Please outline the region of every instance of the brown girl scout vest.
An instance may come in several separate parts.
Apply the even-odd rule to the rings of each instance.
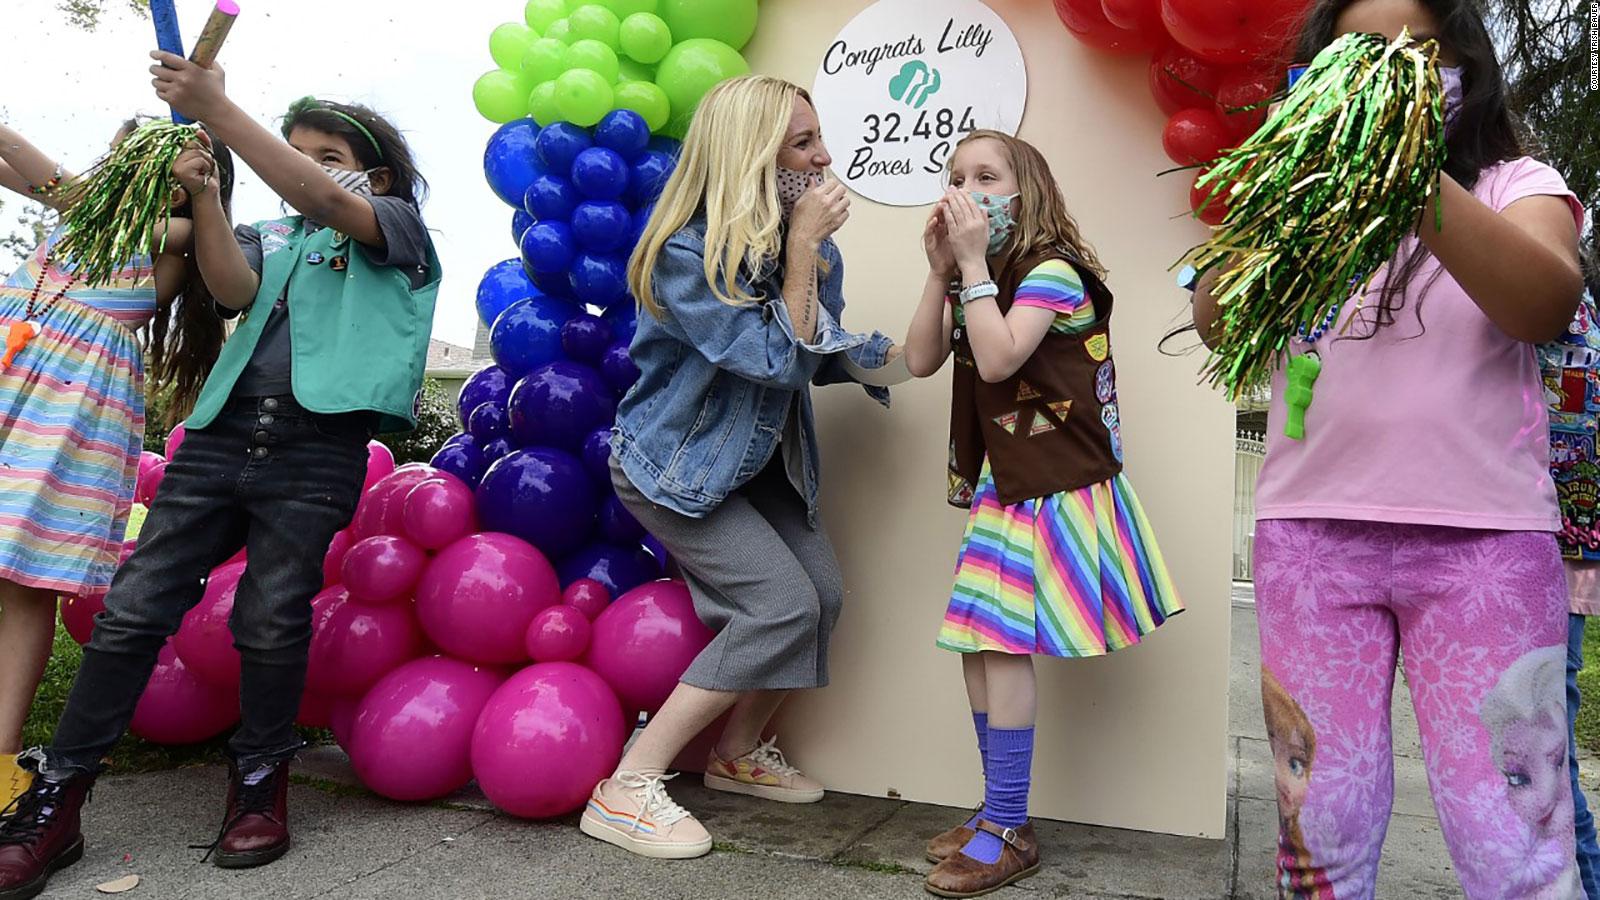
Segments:
[[[969,508],[986,454],[1000,503],[1007,505],[1059,492],[1070,491],[1110,479],[1122,470],[1120,426],[1109,334],[1113,295],[1092,270],[1055,251],[1030,255],[1008,267],[999,280],[997,302],[1002,313],[1008,312],[1022,278],[1040,263],[1053,258],[1066,259],[1077,270],[1094,305],[1095,325],[1076,335],[1049,331],[1033,354],[1013,376],[997,384],[980,379],[966,329],[958,323],[951,336],[954,359],[949,486],[950,504]]]

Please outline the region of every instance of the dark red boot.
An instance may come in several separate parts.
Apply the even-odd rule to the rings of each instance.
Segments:
[[[288,761],[276,763],[265,775],[257,775],[259,769],[244,773],[230,763],[230,783],[226,817],[222,831],[212,853],[214,864],[223,868],[248,868],[267,864],[283,856],[290,846],[287,809]]]
[[[62,781],[49,781],[37,776],[32,786],[4,810],[4,818],[0,818],[0,900],[26,900],[42,893],[53,873],[77,862],[82,857],[84,845],[80,827],[80,812],[94,782],[92,775],[77,775]]]

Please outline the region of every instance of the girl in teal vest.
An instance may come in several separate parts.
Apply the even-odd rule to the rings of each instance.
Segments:
[[[413,426],[440,269],[416,205],[424,186],[398,130],[368,109],[304,100],[292,105],[280,141],[225,97],[221,70],[201,68],[171,54],[156,54],[156,94],[177,111],[205,123],[298,214],[234,230],[217,199],[212,159],[204,147],[193,147],[175,162],[173,173],[194,198],[194,242],[199,268],[222,314],[240,319],[200,395],[133,554],[117,573],[51,745],[27,754],[40,776],[19,802],[10,860],[0,854],[0,890],[34,887],[80,854],[79,809],[103,759],[124,731],[166,641],[202,595],[202,578],[244,547],[249,561],[238,587],[230,624],[241,659],[241,723],[230,741],[232,771],[225,820],[210,857],[221,867],[247,867],[271,862],[287,851],[287,762],[302,746],[293,727],[303,689],[312,625],[311,599],[322,588],[322,559],[334,534],[350,522],[361,490],[371,434]]]

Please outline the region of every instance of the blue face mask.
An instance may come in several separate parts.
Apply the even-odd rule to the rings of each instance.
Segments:
[[[1463,104],[1464,90],[1462,68],[1458,66],[1440,66],[1439,72],[1444,95],[1444,111],[1445,129],[1447,136],[1451,131]]]
[[[1013,202],[1021,195],[1017,193],[1009,195],[997,195],[971,191],[970,196],[987,217],[989,234],[987,254],[993,255],[1003,246],[1015,228],[1015,220],[1011,210]]]

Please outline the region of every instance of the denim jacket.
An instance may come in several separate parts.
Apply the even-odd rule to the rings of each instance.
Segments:
[[[831,239],[819,248],[828,272],[819,274],[819,321],[813,341],[798,341],[780,296],[782,276],[777,270],[739,283],[757,301],[740,305],[725,303],[712,292],[704,274],[704,221],[695,219],[670,237],[663,247],[653,274],[654,290],[664,311],[661,318],[642,312],[629,351],[641,374],[619,405],[612,446],[628,479],[650,500],[691,517],[704,517],[765,467],[777,449],[791,409],[798,409],[803,481],[795,485],[805,499],[811,524],[816,527],[819,459],[809,386],[853,381],[840,361],[846,355],[862,369],[884,366],[892,341],[882,334],[862,335],[846,332],[839,324],[844,309],[842,257]],[[887,407],[887,389],[868,387],[867,392]]]

